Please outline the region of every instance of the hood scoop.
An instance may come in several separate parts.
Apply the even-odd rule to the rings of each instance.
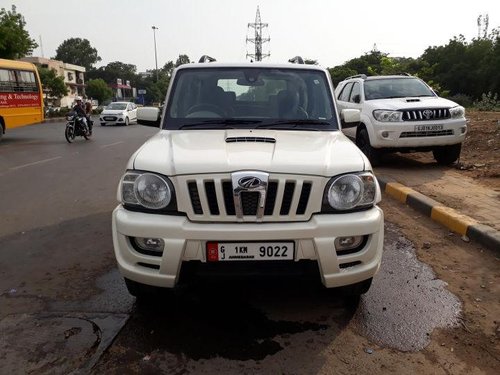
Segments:
[[[422,101],[418,98],[409,98],[411,99],[406,99],[406,102],[418,102]]]
[[[237,137],[229,137],[225,139],[226,143],[232,143],[247,142],[254,143],[258,142],[265,143],[276,143],[276,139],[275,138],[263,137],[253,137],[243,136],[239,136]]]

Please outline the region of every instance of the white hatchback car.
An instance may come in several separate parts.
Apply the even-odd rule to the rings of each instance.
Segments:
[[[111,102],[101,113],[99,118],[101,126],[111,125],[115,124],[122,125],[126,126],[133,122],[137,122],[137,105],[133,103],[129,102]]]
[[[174,71],[160,121],[157,109],[151,109],[142,124],[160,127],[158,132],[132,155],[117,189],[119,204],[113,213],[113,240],[116,259],[130,293],[138,297],[147,295],[151,287],[174,288],[187,275],[200,277],[295,274],[313,273],[327,288],[342,287],[356,296],[367,291],[374,275],[380,267],[383,243],[383,212],[377,205],[381,198],[380,189],[367,157],[341,133],[329,73],[315,65],[243,63],[229,64],[211,63],[184,64]],[[348,122],[359,122],[359,110],[345,110],[343,118]]]
[[[440,98],[427,84],[418,78],[406,75],[376,76],[357,75],[340,82],[335,91],[338,106],[342,116],[342,111],[346,109],[357,109],[361,111],[361,121],[357,124],[343,124],[342,131],[355,142],[358,146],[369,158],[373,165],[377,165],[383,152],[401,152],[432,151],[437,162],[444,165],[453,163],[458,159],[461,151],[461,145],[465,138],[467,129],[464,108],[453,102],[444,98]]]

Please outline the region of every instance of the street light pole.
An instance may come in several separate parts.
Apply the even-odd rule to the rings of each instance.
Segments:
[[[154,39],[154,45],[155,57],[156,75],[156,81],[158,81],[158,72],[157,55],[156,42],[155,31],[158,30],[158,27],[154,26],[152,26]]]

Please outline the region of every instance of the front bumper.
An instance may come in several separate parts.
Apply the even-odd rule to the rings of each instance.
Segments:
[[[115,254],[120,271],[124,277],[143,284],[162,287],[174,287],[178,281],[182,263],[192,261],[206,262],[206,241],[270,241],[291,240],[295,242],[295,261],[304,260],[314,260],[318,262],[322,282],[327,287],[335,287],[353,284],[373,277],[380,267],[383,245],[383,212],[378,206],[366,211],[342,214],[314,215],[308,222],[266,223],[200,223],[190,222],[185,216],[176,216],[160,215],[128,211],[120,205],[113,211],[113,240]],[[162,238],[166,244],[162,257],[145,255],[134,250],[129,237],[147,237]],[[363,247],[357,252],[346,255],[337,255],[333,243],[338,236],[367,235],[368,239]]]
[[[425,121],[410,121],[394,123],[380,122],[373,120],[372,127],[369,131],[370,140],[372,147],[379,148],[411,148],[441,146],[457,144],[464,142],[467,131],[466,119],[445,119],[447,120]],[[415,127],[424,125],[444,125],[440,134],[420,132],[415,132]]]

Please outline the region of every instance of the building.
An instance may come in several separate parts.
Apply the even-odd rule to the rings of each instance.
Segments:
[[[47,97],[44,92],[44,99],[47,104],[56,107],[72,107],[77,96],[85,96],[85,74],[86,70],[85,67],[67,63],[61,61],[48,59],[47,58],[30,56],[22,58],[21,60],[33,63],[38,66],[55,70],[58,75],[64,78],[64,81],[68,89],[68,94],[60,99]]]

